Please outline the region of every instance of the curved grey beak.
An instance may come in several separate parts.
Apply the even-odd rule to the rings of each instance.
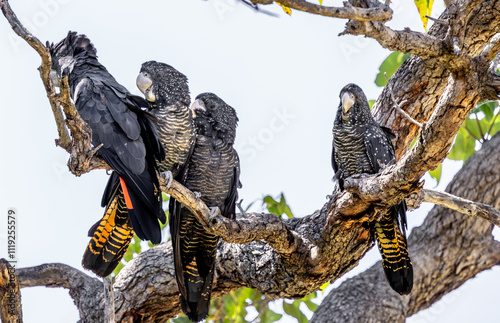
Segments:
[[[141,73],[137,76],[136,83],[136,84],[141,92],[145,95],[146,100],[150,101],[151,102],[155,102],[156,98],[152,90],[152,80],[144,75],[145,74]]]
[[[347,113],[349,109],[353,106],[355,102],[354,100],[354,96],[353,94],[349,92],[345,92],[342,97],[342,102],[343,112],[346,113]]]
[[[196,116],[196,111],[206,111],[206,109],[205,105],[203,101],[199,99],[197,99],[191,104],[190,108],[193,114],[194,119]]]

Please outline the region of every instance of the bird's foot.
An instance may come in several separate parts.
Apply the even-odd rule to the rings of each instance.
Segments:
[[[199,201],[200,197],[201,199],[202,194],[200,192],[194,191],[193,193],[195,197],[196,201]]]
[[[166,181],[166,189],[168,190],[170,187],[173,181],[173,175],[171,171],[166,171],[162,173],[162,175]]]
[[[214,224],[218,221],[217,220],[216,218],[220,215],[221,215],[221,212],[219,208],[220,207],[210,207],[209,210],[210,210],[208,219],[209,223],[213,225]]]

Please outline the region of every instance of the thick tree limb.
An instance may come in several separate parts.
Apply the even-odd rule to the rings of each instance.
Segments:
[[[404,110],[417,121],[426,123],[419,140],[412,150],[406,153],[409,144],[419,131],[417,127],[394,113],[386,90],[378,100],[375,115],[382,124],[398,131],[397,146],[398,156],[405,154],[398,164],[388,167],[382,174],[352,182],[348,188],[353,192],[335,192],[321,210],[299,219],[283,220],[271,215],[252,215],[229,222],[211,215],[205,209],[196,214],[209,227],[217,227],[229,241],[248,242],[254,239],[265,239],[268,243],[256,241],[245,244],[220,243],[218,252],[217,279],[214,296],[244,286],[255,288],[272,297],[301,297],[319,288],[325,281],[337,279],[354,267],[374,243],[366,222],[374,220],[374,202],[382,201],[387,205],[397,203],[410,193],[420,190],[418,181],[424,172],[435,167],[444,159],[458,128],[469,112],[482,97],[499,93],[484,58],[473,59],[485,51],[500,23],[494,14],[500,7],[500,1],[459,0],[440,17],[450,21],[450,27],[435,24],[426,36],[407,31],[396,32],[377,22],[356,22],[383,45],[422,55],[426,60],[416,57],[409,58],[390,81],[399,102],[405,102]],[[173,272],[170,244],[164,244],[141,254],[128,264],[116,278],[114,289],[117,320],[163,321],[179,312],[178,293]],[[52,264],[26,270],[26,276],[20,277],[23,286],[38,283],[68,288],[80,311],[81,317],[90,322],[100,322],[104,311],[103,288],[100,282],[81,273],[69,278],[73,270]],[[465,273],[458,281],[462,283],[473,274],[491,266],[494,258],[464,258],[465,254],[458,258],[473,271],[463,270],[459,261],[448,267],[436,267],[447,281],[454,278],[456,272]],[[426,240],[410,240],[410,247],[429,248],[418,243],[428,241],[430,246],[440,246],[439,236],[460,237],[467,232],[462,229],[456,230],[453,222],[436,222],[430,217],[430,230],[436,226],[435,235]],[[429,298],[417,301],[421,309],[459,285],[452,283],[445,286],[417,287]],[[70,151],[77,164],[72,170],[76,175],[93,168],[95,164],[78,162],[77,155],[87,160],[92,147],[84,145]],[[73,125],[67,120],[74,143],[84,143],[91,134],[84,128]],[[418,306],[409,310],[398,298],[391,299],[382,307],[381,313],[392,307],[393,311],[406,312],[417,311]],[[381,275],[378,280],[362,282],[358,287],[374,286],[381,292],[388,286]],[[482,253],[486,257],[496,253],[499,244],[485,244],[488,252]],[[453,51],[450,39],[456,39],[460,53],[458,57]],[[188,195],[187,200],[195,210],[203,209]],[[430,257],[443,254],[447,251],[435,247]],[[418,255],[413,259],[417,269],[421,260]],[[67,84],[60,87],[67,94]],[[0,2],[4,12],[6,0]],[[64,111],[68,119],[72,112]],[[382,272],[380,264],[375,270]],[[76,137],[82,133],[86,135],[81,138]]]
[[[381,315],[391,321],[397,322],[436,301],[445,293],[455,288],[475,274],[500,262],[500,246],[491,236],[491,223],[468,216],[458,215],[452,211],[436,207],[422,227],[414,231],[409,240],[410,251],[415,269],[416,284],[410,300],[402,298],[391,290],[385,280],[381,265],[377,264],[366,273],[341,285],[339,291],[354,293],[336,297],[337,303],[326,302],[316,312],[317,320],[323,322],[322,315],[333,316],[335,321],[354,322],[366,317],[375,318]],[[314,290],[311,280],[327,281],[332,275],[325,275],[330,269],[317,267],[316,275],[311,270],[312,266],[301,260],[288,259],[288,270],[283,270],[283,259],[265,243],[254,242],[244,245],[221,243],[218,252],[217,279],[213,296],[245,286],[256,288],[272,297],[299,297]],[[141,254],[125,267],[116,278],[114,286],[117,320],[126,320],[134,316],[144,322],[163,321],[180,311],[170,243],[153,248]],[[500,158],[500,134],[484,145],[482,150],[468,161],[461,172],[455,176],[449,187],[453,193],[475,199],[500,207],[500,197],[495,193],[500,187],[500,169],[495,168],[495,173],[491,173],[491,164]],[[322,210],[303,218],[284,221],[288,229],[316,240],[325,224],[328,208],[326,204]],[[103,291],[102,284],[91,279],[87,282],[94,285],[93,297],[102,301],[93,305],[92,312],[86,312],[86,322],[98,322],[104,310]],[[38,284],[52,286],[54,280],[45,278],[46,271],[41,269],[42,278],[38,280]],[[335,262],[329,262],[328,266],[334,268],[335,277],[344,273]],[[332,237],[339,239],[350,237],[350,231],[338,232]],[[55,280],[65,282],[70,274],[57,272]],[[33,269],[20,269],[21,286],[29,285],[23,281],[28,276],[23,271]],[[357,248],[364,250],[368,241],[361,239]],[[67,271],[66,266],[57,265],[52,265]],[[66,286],[80,286],[75,283],[65,283]],[[81,307],[90,308],[87,304],[79,303]],[[323,306],[336,306],[334,310],[330,307],[323,310]],[[356,248],[352,248],[345,253],[355,252]],[[334,249],[336,244],[325,244]],[[292,268],[292,263],[302,267]],[[489,172],[487,180],[483,172]],[[351,245],[339,240],[339,244]],[[367,308],[366,312],[358,309]],[[349,307],[354,305],[358,310]]]
[[[299,246],[305,246],[307,243],[303,241],[302,237],[293,232],[282,222],[281,218],[273,214],[246,214],[233,220],[227,219],[214,210],[210,210],[201,199],[197,198],[192,192],[174,180],[167,189],[165,179],[162,175],[161,185],[163,190],[192,211],[203,226],[209,231],[219,236],[226,242],[243,244],[263,240],[281,254],[289,254],[295,252]]]
[[[405,318],[432,305],[447,293],[457,288],[480,272],[500,264],[500,243],[494,240],[491,232],[493,225],[489,222],[456,212],[436,205],[420,227],[413,229],[408,241],[409,250],[414,268],[414,287],[409,297],[402,297],[391,290],[386,282],[380,261],[366,271],[353,278],[346,281],[328,295],[315,312],[311,322],[357,322],[370,320],[377,322],[404,322]],[[466,162],[464,166],[455,176],[446,189],[451,194],[494,206],[500,208],[500,168],[496,166],[500,156],[500,134],[497,134]]]
[[[21,296],[19,285],[19,281],[14,268],[10,264],[6,259],[0,259],[0,322],[5,323],[22,323],[23,321],[22,315]]]
[[[78,309],[83,322],[91,321],[92,317],[94,317],[89,313],[93,313],[96,308],[100,308],[99,316],[93,316],[100,318],[94,322],[102,321],[104,314],[104,307],[105,303],[103,283],[97,279],[93,278],[70,266],[58,263],[52,263],[33,267],[17,269],[17,272],[21,288],[38,286],[55,287],[62,287],[68,289],[70,295],[73,299]]]
[[[374,8],[364,8],[354,7],[347,2],[344,2],[344,7],[333,7],[325,6],[301,0],[279,0],[278,2],[283,5],[294,9],[310,13],[329,17],[349,19],[360,21],[379,21],[384,22],[392,19],[392,10],[387,6],[381,4],[380,7]],[[263,4],[265,5],[274,3],[276,1],[264,0],[250,0],[255,4]]]

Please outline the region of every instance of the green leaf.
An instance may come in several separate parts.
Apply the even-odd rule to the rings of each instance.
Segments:
[[[433,4],[433,0],[414,0],[416,6],[424,26],[424,29],[427,30],[427,26],[428,18],[425,17],[426,15],[430,17],[432,9]]]
[[[452,148],[449,153],[448,158],[454,160],[460,160],[465,161],[471,156],[475,153],[475,139],[469,134],[465,128],[461,127],[458,132],[454,143]]]
[[[476,108],[471,111],[475,113],[479,111],[483,112],[487,121],[491,121],[493,119],[495,110],[498,105],[498,101],[485,101],[478,103],[478,104]]]
[[[500,118],[497,117],[497,118],[490,132],[490,135],[493,136],[500,130]]]
[[[276,313],[273,311],[269,309],[266,309],[259,317],[261,322],[270,323],[277,321],[281,319],[283,315],[281,314]]]
[[[442,164],[438,164],[440,165],[435,169],[431,171],[431,169],[429,172],[430,176],[436,180],[437,182],[437,184],[439,184],[442,173]]]
[[[167,202],[169,200],[169,196],[164,192],[162,192],[162,200],[163,202]]]
[[[485,133],[481,126],[481,130],[479,129],[480,123],[475,117],[474,119],[469,116],[464,122],[462,126],[463,127],[464,127],[466,131],[471,133],[473,138],[476,139],[480,139],[482,138],[481,133]]]
[[[379,72],[376,77],[375,84],[380,87],[384,87],[387,83],[384,73],[387,73],[387,77],[390,79],[392,76],[405,60],[411,55],[398,52],[393,52],[384,60],[379,68]]]
[[[294,302],[290,304],[285,301],[283,301],[283,308],[286,314],[287,314],[297,319],[299,323],[307,323],[308,321],[306,316],[301,312],[299,308],[301,301],[294,301]]]
[[[286,200],[283,193],[281,193],[279,202],[269,195],[265,196],[263,199],[263,203],[266,204],[266,207],[270,213],[277,214],[275,215],[281,216],[282,214],[286,214],[288,218],[293,218],[294,216],[290,208],[286,202]]]
[[[134,235],[133,240],[131,243],[129,248],[132,247],[132,251],[137,254],[141,253],[141,247],[140,242],[141,242],[140,238],[136,235]]]
[[[372,109],[373,106],[376,101],[377,100],[370,100],[368,101],[370,109]]]
[[[318,306],[319,305],[311,301],[317,297],[317,293],[316,292],[312,292],[304,297],[302,300],[309,309],[310,310],[313,312],[315,311]]]

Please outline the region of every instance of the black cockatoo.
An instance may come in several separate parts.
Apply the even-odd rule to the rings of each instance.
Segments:
[[[390,138],[392,134],[391,130],[378,125],[372,116],[366,97],[361,88],[355,84],[348,84],[341,90],[340,95],[341,102],[338,108],[333,129],[332,167],[339,181],[340,187],[343,191],[343,180],[354,174],[366,173],[371,174],[377,173],[389,164],[395,162],[396,158],[394,148]],[[406,237],[406,205],[404,201],[399,204],[390,207],[387,213],[378,221],[374,223],[374,230],[379,249],[382,256],[385,274],[391,287],[400,294],[410,294],[413,284],[413,271],[407,248]]]
[[[222,215],[232,219],[235,215],[235,207],[237,199],[237,189],[240,185],[239,178],[240,172],[239,159],[237,153],[233,147],[238,119],[235,110],[214,94],[210,93],[203,93],[198,96],[192,106],[195,116],[196,134],[196,140],[194,149],[182,176],[178,176],[180,182],[193,192],[199,193],[202,201],[209,207],[218,207]],[[198,221],[189,209],[182,207],[175,200],[171,200],[170,207],[170,227],[172,240],[176,277],[181,296],[181,307],[190,320],[197,322],[206,318],[209,309],[218,237],[208,233]]]
[[[127,209],[129,219],[141,239],[148,239],[155,243],[160,242],[161,236],[159,220],[166,222],[166,217],[161,204],[161,193],[156,172],[156,160],[164,160],[165,152],[159,140],[154,123],[158,119],[146,111],[148,104],[143,98],[133,95],[115,80],[105,67],[98,62],[95,47],[85,35],[79,35],[75,32],[69,32],[66,38],[55,45],[51,44],[52,67],[59,77],[67,76],[72,99],[79,114],[92,130],[92,145],[99,148],[97,152],[114,171],[110,177],[103,196],[102,205],[108,207],[105,217],[114,217],[115,211]],[[121,200],[115,203],[114,199],[117,194],[122,194]],[[103,229],[96,224],[91,229]],[[125,220],[117,217],[117,221]]]
[[[189,89],[186,76],[167,64],[154,61],[150,61],[143,64],[137,79],[137,85],[149,102],[149,112],[158,118],[157,127],[160,141],[166,152],[166,158],[158,165],[161,172],[171,171],[174,177],[178,175],[185,164],[194,146],[195,131],[192,113],[189,107],[190,101]],[[134,234],[133,228],[128,220],[127,209],[123,207],[123,199],[121,195],[117,195],[106,211],[103,219],[98,222],[97,227],[90,231],[92,237],[84,255],[84,267],[93,270],[97,275],[104,276],[109,275],[117,265],[125,253]]]

